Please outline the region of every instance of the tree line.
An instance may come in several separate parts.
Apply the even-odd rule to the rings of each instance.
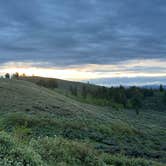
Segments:
[[[164,93],[163,101],[166,105],[166,92],[161,84],[158,90],[143,88],[138,87],[134,86],[127,88],[123,86],[115,87],[110,87],[110,88],[102,86],[103,87],[99,86],[94,88],[91,87],[93,86],[86,86],[86,84],[84,84],[81,89],[79,89],[75,86],[71,86],[70,89],[71,94],[78,97],[82,97],[85,100],[94,99],[98,99],[106,102],[111,104],[113,103],[118,104],[125,108],[133,108],[135,109],[137,114],[139,114],[139,110],[143,105],[144,100],[149,97],[153,97],[155,92],[157,91],[162,92]]]
[[[27,76],[23,73],[24,74],[19,74],[17,71],[16,73],[10,74],[11,73],[7,73],[3,76],[7,79],[9,79],[22,77],[26,77]]]

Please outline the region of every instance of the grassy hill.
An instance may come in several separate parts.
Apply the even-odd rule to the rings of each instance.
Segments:
[[[0,165],[32,165],[36,166],[40,165],[57,166],[80,166],[113,166],[163,166],[166,162],[166,122],[166,111],[164,110],[159,113],[158,111],[151,109],[141,110],[139,116],[131,109],[123,109],[118,111],[109,106],[102,106],[92,105],[77,101],[64,95],[62,91],[49,89],[45,88],[24,80],[16,80],[0,79],[0,161]],[[70,85],[61,82],[62,90],[65,87],[70,87]]]
[[[31,82],[36,84],[40,86],[46,87],[54,90],[59,93],[74,99],[75,100],[85,103],[93,104],[94,105],[107,106],[111,106],[115,108],[116,109],[148,109],[152,109],[158,111],[162,111],[166,110],[166,90],[164,90],[164,86],[162,86],[163,90],[161,92],[160,88],[156,89],[136,87],[135,86],[131,87],[122,87],[124,86],[116,87],[110,87],[99,86],[87,83],[69,81],[52,78],[46,78],[34,76],[32,77],[19,77],[18,79]]]

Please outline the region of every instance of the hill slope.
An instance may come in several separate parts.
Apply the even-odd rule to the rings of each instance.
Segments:
[[[162,86],[163,90],[140,87],[133,86],[129,87],[120,86],[118,87],[112,87],[108,88],[108,87],[99,86],[87,83],[67,81],[68,80],[63,80],[52,78],[46,78],[34,76],[32,77],[18,77],[17,79],[28,81],[47,88],[53,89],[75,100],[95,105],[106,106],[111,106],[117,109],[132,109],[137,110],[138,114],[140,109],[152,109],[154,110],[163,112],[166,108],[166,92]]]
[[[129,166],[146,165],[156,165],[160,163],[151,162],[154,161],[165,163],[166,153],[166,144],[165,119],[166,115],[165,111],[159,113],[152,110],[142,110],[140,114],[136,116],[135,111],[129,110],[117,111],[109,107],[102,107],[85,104],[78,102],[47,88],[40,87],[32,83],[21,80],[11,80],[1,79],[0,84],[0,129],[4,131],[0,135],[1,144],[0,148],[10,149],[8,145],[12,146],[15,151],[4,151],[0,152],[4,161],[9,160],[13,161],[16,154],[19,154],[19,161],[29,163],[32,165],[87,165],[113,165],[117,166],[121,164]],[[26,149],[25,151],[21,151],[20,149]],[[32,152],[36,155],[31,156]],[[145,158],[143,159],[135,159],[137,158]],[[11,155],[4,155],[9,153]]]

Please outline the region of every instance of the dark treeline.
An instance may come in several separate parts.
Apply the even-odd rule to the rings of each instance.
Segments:
[[[163,94],[161,98],[162,103],[166,104],[166,91],[164,91],[164,89],[162,85],[159,86],[161,87],[157,90],[144,88],[141,88],[134,86],[128,88],[122,87],[124,86],[114,87],[109,88],[107,87],[95,86],[95,88],[92,88],[92,86],[88,86],[88,84],[84,84],[81,89],[81,90],[73,86],[74,87],[70,87],[71,94],[75,96],[80,97],[85,100],[89,101],[96,101],[96,104],[101,103],[99,104],[106,105],[111,105],[116,104],[116,106],[118,105],[124,108],[133,108],[135,109],[137,114],[139,114],[139,109],[144,105],[144,101],[149,98],[153,98],[155,95],[155,93],[161,93]]]
[[[117,87],[105,88],[107,87],[99,87],[94,89],[83,86],[82,91],[82,96],[83,98],[87,98],[89,96],[93,98],[101,99],[105,100],[110,101],[113,103],[117,103],[123,105],[123,107],[127,108],[128,107],[133,107],[137,109],[138,109],[141,107],[143,99],[147,97],[150,97],[154,95],[154,91],[151,89],[143,89],[136,87],[124,88],[123,86]]]
[[[17,71],[16,73],[10,74],[11,73],[6,73],[5,76],[6,79],[16,79],[20,77],[27,76],[25,74],[21,74],[21,76]]]

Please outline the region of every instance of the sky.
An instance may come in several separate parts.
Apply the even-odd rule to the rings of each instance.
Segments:
[[[46,0],[48,1],[40,0],[0,0],[0,74],[15,72],[25,73],[28,75],[37,75],[47,77],[54,77],[71,80],[80,81],[91,81],[104,84],[132,84],[136,85],[149,84],[166,84],[166,0],[86,0]]]

